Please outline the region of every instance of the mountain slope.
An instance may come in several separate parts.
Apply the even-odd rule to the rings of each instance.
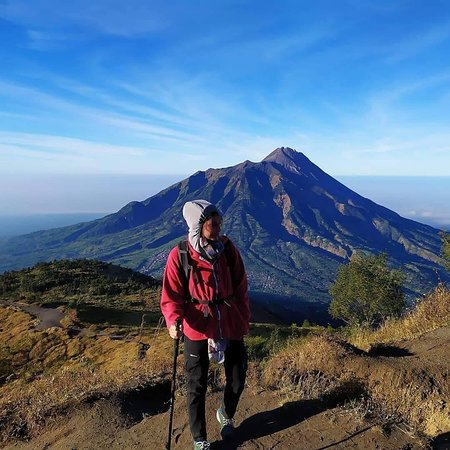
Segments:
[[[181,212],[184,202],[197,198],[204,198],[218,205],[224,214],[223,231],[235,241],[241,250],[247,267],[252,290],[257,293],[290,296],[293,302],[297,300],[326,303],[328,299],[327,291],[339,265],[355,251],[387,252],[395,265],[400,266],[407,271],[409,289],[424,292],[436,283],[436,270],[440,271],[440,238],[436,229],[401,217],[396,213],[357,194],[324,172],[301,153],[282,146],[258,163],[247,161],[232,167],[201,171],[142,202],[131,202],[116,213],[91,222],[12,238],[0,245],[0,270],[7,270],[33,264],[37,261],[65,258],[95,258],[137,269],[145,273],[160,276],[169,250],[187,231]],[[283,306],[291,310],[292,305],[283,300]]]

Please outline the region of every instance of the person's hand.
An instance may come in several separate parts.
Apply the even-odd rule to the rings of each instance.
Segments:
[[[170,337],[174,339],[178,339],[182,336],[183,332],[183,328],[182,323],[180,320],[179,323],[173,323],[169,328],[169,333]]]

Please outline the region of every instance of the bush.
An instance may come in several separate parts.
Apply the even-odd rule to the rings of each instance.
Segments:
[[[442,239],[442,255],[444,258],[446,262],[447,269],[450,270],[450,233],[443,232],[441,233]]]
[[[374,331],[361,328],[346,329],[348,341],[362,350],[369,350],[373,345],[380,344],[388,344],[396,341],[415,338],[440,327],[446,326],[450,325],[450,289],[446,288],[443,284],[439,284],[430,294],[423,298],[416,300],[416,306],[402,317],[398,319],[392,319],[385,321],[381,327]]]
[[[349,263],[339,268],[336,280],[329,291],[332,299],[329,309],[330,314],[335,318],[341,319],[351,325],[364,325],[373,326],[380,323],[388,317],[398,317],[405,306],[404,295],[402,291],[402,284],[404,280],[404,275],[401,271],[388,269],[386,254],[372,255],[354,254]]]
[[[96,297],[134,295],[143,292],[145,296],[158,289],[158,282],[153,278],[122,267],[99,261],[91,260],[61,260],[50,262],[41,262],[30,268],[0,274],[0,295],[11,299],[19,297],[28,301],[39,301],[50,300],[65,301],[68,297],[83,296]]]

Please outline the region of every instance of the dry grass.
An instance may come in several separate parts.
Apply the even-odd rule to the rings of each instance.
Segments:
[[[450,431],[450,406],[447,401],[450,396],[450,368],[445,363],[449,356],[449,350],[443,340],[442,352],[430,359],[426,353],[421,358],[388,358],[372,357],[356,347],[337,338],[325,335],[311,338],[308,342],[295,342],[272,357],[268,362],[262,378],[267,387],[281,388],[300,399],[319,399],[338,404],[347,400],[361,402],[377,414],[380,419],[388,417],[403,420],[419,431],[431,436]],[[367,349],[382,343],[392,343],[398,340],[416,338],[427,332],[449,324],[450,314],[450,291],[442,286],[438,286],[435,290],[418,304],[416,309],[402,319],[387,322],[381,329],[374,332],[361,331],[352,335],[351,342],[361,348]]]
[[[371,400],[389,414],[401,418],[416,429],[429,436],[433,436],[450,431],[450,409],[446,399],[450,398],[450,389],[449,382],[450,372],[430,371],[430,367],[422,369],[417,368],[401,370],[398,366],[385,364],[379,369],[382,376],[382,382],[378,379],[369,379],[368,386]]]
[[[358,329],[352,331],[348,337],[348,341],[359,348],[367,350],[374,344],[384,344],[405,339],[414,339],[428,332],[443,326],[450,324],[450,290],[440,283],[429,295],[418,301],[415,308],[401,318],[387,320],[378,330]]]
[[[0,308],[0,362],[1,368],[17,377],[0,387],[0,442],[10,439],[32,437],[46,424],[88,400],[159,383],[169,378],[172,366],[173,342],[164,331],[157,337],[146,335],[143,341],[151,346],[143,360],[138,359],[138,341],[116,341],[104,336],[89,335],[70,337],[67,329],[34,330],[30,315],[7,308]],[[378,358],[370,356],[341,339],[326,334],[309,338],[290,339],[286,347],[276,353],[262,365],[251,361],[248,382],[281,390],[298,399],[319,399],[334,404],[341,404],[347,401],[360,402],[361,408],[376,412],[380,417],[401,418],[429,436],[450,431],[450,415],[447,400],[450,396],[450,371],[434,367],[430,361],[399,358]],[[361,348],[367,349],[376,345],[416,337],[448,323],[450,318],[450,294],[448,289],[438,285],[435,291],[418,303],[416,310],[399,320],[387,322],[381,329],[374,332],[361,331],[351,336],[351,342]],[[211,387],[223,385],[223,371],[212,366]],[[179,370],[179,387],[183,389],[184,377]],[[66,325],[70,326],[77,317],[69,317]]]
[[[333,401],[335,397],[339,397],[343,394],[342,387],[349,386],[350,379],[347,375],[341,373],[341,367],[356,356],[352,348],[344,342],[326,335],[312,337],[309,341],[301,340],[291,342],[287,347],[270,359],[265,368],[262,379],[267,386],[284,390],[285,392],[292,391],[299,399],[325,399]]]
[[[14,438],[27,439],[31,437],[44,425],[74,408],[82,402],[90,399],[107,397],[113,394],[155,384],[162,382],[163,374],[155,375],[153,366],[134,363],[113,372],[96,371],[89,368],[72,367],[65,367],[55,375],[43,377],[18,389],[14,386],[9,385],[2,394],[0,402],[0,442]]]
[[[345,348],[342,342],[331,338],[326,334],[321,336],[316,336],[309,340],[305,341],[296,340],[291,342],[273,358],[269,362],[266,367],[265,374],[265,380],[270,384],[275,385],[281,381],[292,378],[292,375],[300,372],[321,371],[326,370],[334,359],[345,358],[349,353]],[[329,357],[335,354],[335,358]]]
[[[0,442],[15,438],[28,438],[34,435],[41,427],[85,401],[91,399],[107,397],[113,394],[156,384],[161,383],[167,378],[170,371],[170,358],[157,351],[148,350],[146,359],[138,360],[137,355],[137,343],[120,343],[119,347],[112,351],[106,351],[105,361],[91,359],[87,356],[83,356],[77,363],[68,364],[48,374],[41,375],[29,383],[22,379],[17,380],[4,386],[1,390],[0,409]],[[102,339],[103,343],[98,341],[99,346],[107,343]]]
[[[113,394],[159,383],[168,378],[171,368],[172,342],[164,332],[155,339],[153,335],[144,337],[142,341],[150,345],[144,359],[138,359],[139,341],[117,341],[104,336],[95,336],[70,337],[67,330],[54,328],[43,331],[33,330],[33,321],[28,314],[16,311],[10,308],[0,308],[0,340],[1,344],[0,361],[6,371],[5,376],[11,373],[15,380],[10,380],[0,387],[0,443],[15,438],[28,438],[34,435],[42,426],[87,400],[94,398],[107,397]]]

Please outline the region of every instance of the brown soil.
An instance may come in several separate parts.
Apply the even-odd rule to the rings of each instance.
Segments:
[[[259,392],[253,389],[247,389],[243,395],[236,418],[237,426],[236,439],[226,443],[220,442],[218,424],[215,419],[215,409],[220,405],[220,393],[209,394],[207,406],[209,437],[212,442],[212,449],[324,449],[330,448],[337,449],[420,449],[425,447],[418,440],[408,435],[397,426],[388,430],[374,423],[366,423],[359,420],[350,412],[337,408],[325,410],[318,403],[307,401],[282,403],[280,396],[273,392]],[[163,449],[167,439],[168,412],[146,417],[134,425],[130,418],[125,416],[119,403],[108,400],[102,400],[73,414],[66,422],[48,430],[28,444],[20,443],[5,449],[46,449]],[[191,449],[192,445],[185,409],[185,397],[177,397],[174,419],[173,449]]]
[[[416,449],[429,448],[424,441],[412,435],[406,425],[387,422],[379,418],[369,420],[363,419],[355,410],[339,407],[328,407],[317,401],[297,401],[286,397],[279,391],[263,390],[254,379],[250,379],[240,403],[236,419],[237,426],[235,439],[226,443],[220,442],[218,424],[215,418],[215,410],[220,404],[221,392],[209,392],[207,400],[207,416],[209,438],[212,442],[212,449],[246,449],[250,450],[287,449],[291,450],[304,449]],[[166,384],[84,404],[67,416],[51,424],[38,436],[28,443],[20,442],[8,445],[5,449],[78,449],[163,449],[167,439],[169,385]],[[384,383],[388,372],[404,373],[406,377],[417,374],[417,370],[439,376],[448,383],[450,339],[450,326],[432,332],[416,340],[372,349],[371,356],[354,357],[350,369],[354,374],[373,378],[368,382]],[[173,449],[192,449],[192,443],[186,412],[186,400],[180,392],[175,402],[174,430],[172,444]],[[433,448],[450,449],[449,432],[436,439]],[[420,386],[427,380],[417,380]]]

